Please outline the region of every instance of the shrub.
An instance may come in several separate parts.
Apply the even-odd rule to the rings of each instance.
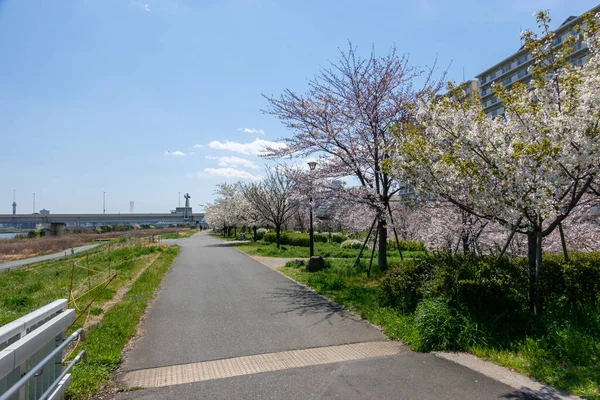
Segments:
[[[268,233],[268,230],[264,228],[258,228],[256,232],[256,236],[257,240],[261,240],[266,233]]]
[[[399,241],[401,251],[426,251],[425,243],[421,241],[403,241]],[[395,239],[388,239],[386,247],[388,251],[391,250],[397,250],[398,247]]]
[[[336,232],[335,232],[331,234],[331,242],[340,244],[345,241],[347,240],[347,236],[342,233]]]
[[[280,237],[280,244],[287,245],[306,247],[308,247],[310,242],[309,234],[305,233],[287,232],[281,232]],[[262,240],[269,243],[276,243],[276,232],[268,232],[263,235]],[[315,243],[319,242],[326,243],[328,235],[323,234],[314,234],[314,241]]]
[[[363,246],[363,242],[358,240],[350,239],[348,239],[341,243],[340,246],[343,249],[359,249]]]
[[[315,243],[321,242],[322,243],[327,243],[329,239],[328,240],[329,236],[328,234],[317,233],[314,233],[313,238]],[[300,234],[303,235],[307,235],[308,238],[309,234]]]
[[[395,307],[405,312],[412,312],[423,295],[422,290],[424,282],[427,278],[429,271],[423,269],[429,265],[422,263],[416,263],[412,260],[407,260],[397,266],[391,268],[379,285],[378,294],[379,301],[384,305]]]
[[[569,262],[565,262],[562,255],[554,254],[544,255],[540,280],[540,285],[545,302],[566,305],[573,305],[592,306],[600,304],[600,252],[593,252],[589,253],[573,253],[569,255]]]

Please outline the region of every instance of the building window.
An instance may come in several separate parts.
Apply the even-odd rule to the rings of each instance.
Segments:
[[[575,43],[574,50],[576,51],[580,50],[584,47],[584,43],[582,41],[578,41]]]
[[[497,102],[497,98],[494,97],[490,99],[490,104],[495,104]]]
[[[481,85],[486,83],[487,79],[486,77],[482,77],[480,80],[480,83]]]
[[[560,36],[555,36],[553,40],[552,41],[552,45],[554,46],[559,45],[562,41],[562,37]]]
[[[579,66],[583,65],[584,61],[584,57],[582,57],[577,59],[576,59],[572,61],[572,65],[575,66]]]
[[[519,65],[520,65],[526,62],[528,58],[528,55],[526,54],[518,58],[517,63]]]
[[[481,95],[484,96],[487,94],[487,89],[485,88],[481,90]]]
[[[528,74],[528,70],[527,69],[523,69],[518,72],[517,77],[519,79],[524,77]]]
[[[496,72],[492,72],[494,73],[491,73],[489,78],[491,79],[489,80],[495,79],[496,75]]]
[[[503,74],[509,72],[511,68],[511,64],[510,64],[503,66],[501,70],[502,75]]]
[[[512,76],[510,76],[506,78],[503,81],[503,83],[505,86],[510,84],[512,81]]]

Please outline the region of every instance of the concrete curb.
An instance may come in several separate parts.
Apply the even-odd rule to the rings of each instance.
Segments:
[[[432,353],[437,356],[468,368],[481,374],[512,387],[541,400],[551,400],[566,399],[573,400],[577,399],[581,400],[581,398],[564,391],[558,390],[554,388],[536,381],[524,375],[509,369],[481,359],[474,355],[467,353],[441,352]]]

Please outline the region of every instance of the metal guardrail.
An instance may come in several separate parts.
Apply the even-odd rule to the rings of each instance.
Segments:
[[[75,311],[67,308],[67,300],[62,299],[49,304],[0,328],[0,400],[27,399],[60,399],[71,381],[68,372],[84,355],[83,351],[63,370],[62,360],[64,348],[72,341],[82,334],[82,329],[77,330],[65,340],[64,331],[75,321]]]

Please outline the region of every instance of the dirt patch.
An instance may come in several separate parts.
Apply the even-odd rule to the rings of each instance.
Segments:
[[[135,276],[125,285],[118,290],[115,294],[112,299],[102,304],[100,307],[104,311],[99,315],[93,315],[89,314],[85,322],[83,327],[85,332],[101,321],[104,315],[114,306],[119,303],[128,291],[132,284],[138,279],[140,275],[144,272],[160,257],[161,253],[158,253],[149,258],[147,264],[137,272]]]
[[[146,229],[132,230],[124,232],[90,233],[72,233],[57,237],[22,238],[4,239],[0,239],[0,262],[17,260],[30,257],[55,253],[68,250],[74,247],[78,247],[96,241],[108,240],[120,237],[135,238],[147,238],[159,236],[166,233],[181,232],[182,228],[166,228],[162,229]]]
[[[253,256],[249,256],[259,262],[267,266],[272,269],[277,269],[284,266],[287,262],[297,260],[301,260],[307,262],[309,258],[279,258],[273,257]]]

